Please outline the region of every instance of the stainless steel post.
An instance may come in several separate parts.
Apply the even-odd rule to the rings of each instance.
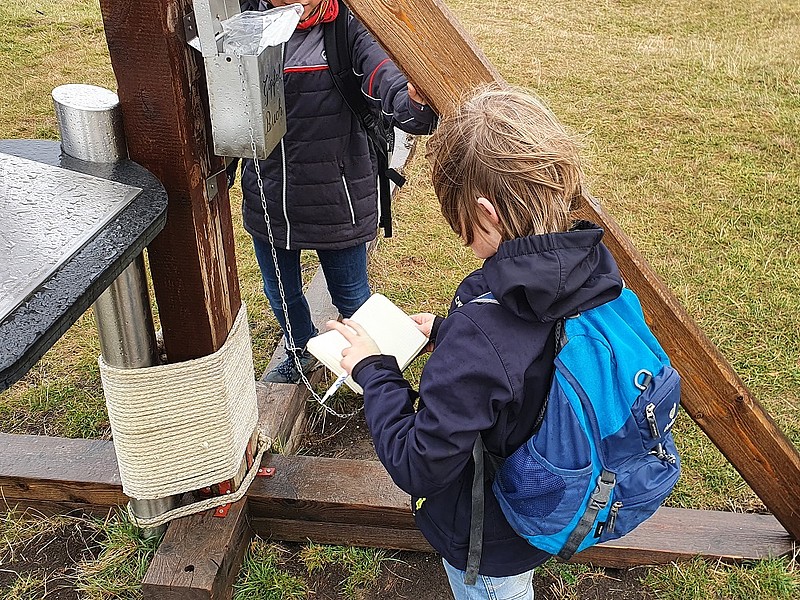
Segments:
[[[94,303],[93,307],[100,338],[101,352],[107,364],[120,368],[139,368],[155,365],[159,359],[143,258],[140,254]],[[112,163],[127,158],[127,153],[118,98],[116,93],[96,86],[80,84],[69,84],[56,87],[52,92],[63,152],[75,158],[93,162]],[[133,511],[137,516],[145,518],[158,516],[177,505],[177,495],[167,498],[151,500],[130,499]],[[166,526],[142,530],[145,537],[159,536],[165,530]]]

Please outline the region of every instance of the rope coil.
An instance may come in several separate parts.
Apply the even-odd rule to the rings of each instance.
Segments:
[[[120,369],[109,365],[99,358],[101,376],[124,493],[130,497],[143,500],[162,498],[195,490],[235,477],[239,470],[249,442],[258,423],[258,414],[251,344],[245,304],[243,304],[225,343],[213,354],[186,362],[134,369]]]
[[[262,431],[259,431],[258,443],[253,463],[237,490],[232,493],[206,499],[190,504],[178,507],[156,516],[148,518],[136,516],[132,509],[131,504],[127,504],[127,513],[130,521],[140,528],[156,528],[173,520],[179,518],[216,508],[223,505],[236,502],[244,497],[257,474],[264,454],[272,446],[273,440],[265,435]]]

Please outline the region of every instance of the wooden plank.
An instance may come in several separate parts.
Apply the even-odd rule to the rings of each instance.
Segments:
[[[228,516],[224,519],[215,518],[211,511],[172,522],[142,582],[142,595],[145,600],[202,600],[231,598],[233,585],[241,564],[248,543],[252,535],[246,515],[246,498],[231,506]],[[233,528],[221,526],[222,522],[235,524]],[[208,532],[214,532],[223,539],[214,539]]]
[[[292,435],[293,431],[302,431],[306,419],[305,408],[310,394],[303,384],[281,384],[264,382],[259,380],[256,386],[259,411],[259,427],[271,438],[277,442],[283,453],[295,452],[299,436]],[[322,270],[318,268],[306,291],[306,295],[312,315],[312,319],[318,329],[325,330],[324,323],[330,319],[335,319],[338,313],[332,304]],[[276,349],[266,369],[267,372],[284,358],[284,349],[282,341]],[[314,371],[309,377],[310,384],[315,385],[322,381],[325,375],[325,370],[321,368]]]
[[[234,238],[223,161],[211,151],[206,87],[200,54],[186,44],[182,17],[192,8],[190,0],[141,0],[135,3],[102,0],[100,4],[112,64],[117,80],[126,138],[131,159],[147,168],[162,182],[169,195],[168,219],[164,230],[147,249],[166,350],[170,362],[179,362],[208,355],[219,349],[226,339],[241,302],[234,250]],[[205,181],[216,174],[218,193],[210,198]]]
[[[414,525],[407,495],[396,487],[378,462],[298,456],[289,457],[273,455],[263,461],[278,470],[273,478],[255,481],[248,494],[252,525],[256,533],[285,540],[372,546],[419,551],[431,550]],[[588,550],[576,556],[574,561],[619,568],[647,564],[661,564],[700,556],[713,560],[736,562],[790,554],[793,549],[792,539],[772,515],[741,514],[713,511],[661,508],[652,518],[623,538]]]
[[[272,478],[255,480],[248,494],[251,518],[256,519],[260,517],[305,521],[356,524],[401,529],[415,529],[410,513],[409,497],[395,486],[379,461],[349,460],[302,456],[267,455],[261,464],[276,467],[276,473]]]
[[[800,536],[800,453],[779,429],[722,356],[707,339],[635,248],[632,242],[596,200],[587,198],[586,216],[602,226],[606,232],[605,240],[614,255],[627,282],[639,295],[653,330],[684,378],[683,405],[687,412],[700,426],[782,524],[797,540]],[[397,0],[390,2],[374,2],[370,0],[349,0],[348,5],[419,89],[441,112],[477,84],[501,80],[448,10],[437,0]]]
[[[129,500],[122,492],[120,477],[112,443],[104,440],[86,440],[24,435],[0,434],[0,495],[8,506],[30,507],[52,512],[45,507],[63,506],[67,510],[91,506],[101,511],[124,504]]]
[[[379,462],[299,456],[267,455],[262,464],[277,467],[274,478],[257,478],[247,494],[247,507],[255,532],[287,540],[359,545],[412,550],[426,549],[410,512],[409,497],[395,486]],[[773,516],[662,508],[652,518],[624,538],[583,552],[576,559],[603,566],[622,567],[660,563],[697,556],[736,562],[792,553],[793,541]],[[0,438],[0,492],[22,509],[28,506],[72,509],[78,506],[93,506],[107,511],[113,498],[124,504],[112,442],[100,440],[67,440],[56,438],[2,434]],[[161,577],[147,576],[147,586],[160,586],[174,593],[185,582],[193,594],[206,593],[206,598],[225,596],[210,596],[209,571],[220,556],[229,556],[230,562],[220,561],[220,582],[228,581],[239,559],[230,549],[245,546],[239,542],[249,534],[240,528],[244,518],[230,520],[238,524],[218,546],[209,546],[207,532],[223,521],[205,514],[172,523],[157,557]],[[233,507],[241,517],[245,509],[241,502]],[[201,562],[206,554],[213,559],[211,563]],[[191,583],[186,573],[197,573]],[[193,564],[195,571],[185,569]]]
[[[186,43],[182,18],[191,10],[191,0],[144,0],[134,3],[101,0],[101,8],[112,65],[116,75],[126,137],[131,158],[151,171],[163,184],[169,196],[168,218],[165,228],[147,250],[168,361],[178,362],[210,355],[224,344],[241,304],[234,248],[234,236],[223,159],[212,154],[205,82],[201,56]],[[196,515],[170,525],[146,578],[152,590],[168,589],[176,597],[228,597],[231,577],[238,569],[248,538],[244,511],[232,509],[227,518],[210,521],[206,515]],[[182,571],[198,547],[211,558],[198,573]],[[192,532],[192,544],[182,541],[186,528]],[[207,181],[216,182],[216,195],[209,192]],[[170,565],[178,570],[169,573]],[[153,597],[166,597],[155,592]]]
[[[338,523],[271,518],[251,518],[252,527],[262,538],[301,543],[312,542],[320,544],[354,546],[423,552],[434,552],[422,534],[417,529],[397,529],[389,527],[372,526],[350,523],[344,524]]]
[[[772,515],[747,514],[713,511],[681,509],[661,507],[653,517],[623,538],[587,549],[574,557],[573,562],[587,563],[606,567],[627,568],[644,564],[667,564],[674,561],[687,560],[697,556],[729,563],[737,563],[748,560],[789,555],[794,551],[791,538],[777,520]]]

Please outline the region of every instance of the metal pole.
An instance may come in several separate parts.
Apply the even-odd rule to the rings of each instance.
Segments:
[[[93,306],[103,358],[110,365],[120,368],[138,368],[156,365],[159,360],[143,258],[140,254],[95,302]],[[105,163],[113,163],[128,157],[117,94],[104,88],[82,84],[69,84],[57,87],[52,92],[63,152],[80,160]],[[134,515],[145,518],[158,516],[177,505],[177,495],[161,499],[145,500],[130,498]],[[165,531],[166,526],[142,530],[145,537],[159,536]]]

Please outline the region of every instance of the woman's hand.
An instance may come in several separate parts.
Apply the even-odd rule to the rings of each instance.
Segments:
[[[414,85],[409,82],[407,85],[408,95],[411,100],[420,105],[424,106],[428,104],[427,100],[422,96],[418,93]]]
[[[340,332],[351,345],[343,349],[340,364],[347,373],[351,374],[354,367],[363,359],[369,356],[382,354],[374,341],[359,324],[349,319],[344,319],[341,323],[337,321],[328,321],[326,324],[329,329],[334,329]]]
[[[424,335],[429,338],[431,337],[432,328],[436,317],[433,313],[418,313],[416,314],[410,315],[410,318],[415,321],[417,329]],[[431,352],[435,346],[432,340],[423,348],[423,352]]]

